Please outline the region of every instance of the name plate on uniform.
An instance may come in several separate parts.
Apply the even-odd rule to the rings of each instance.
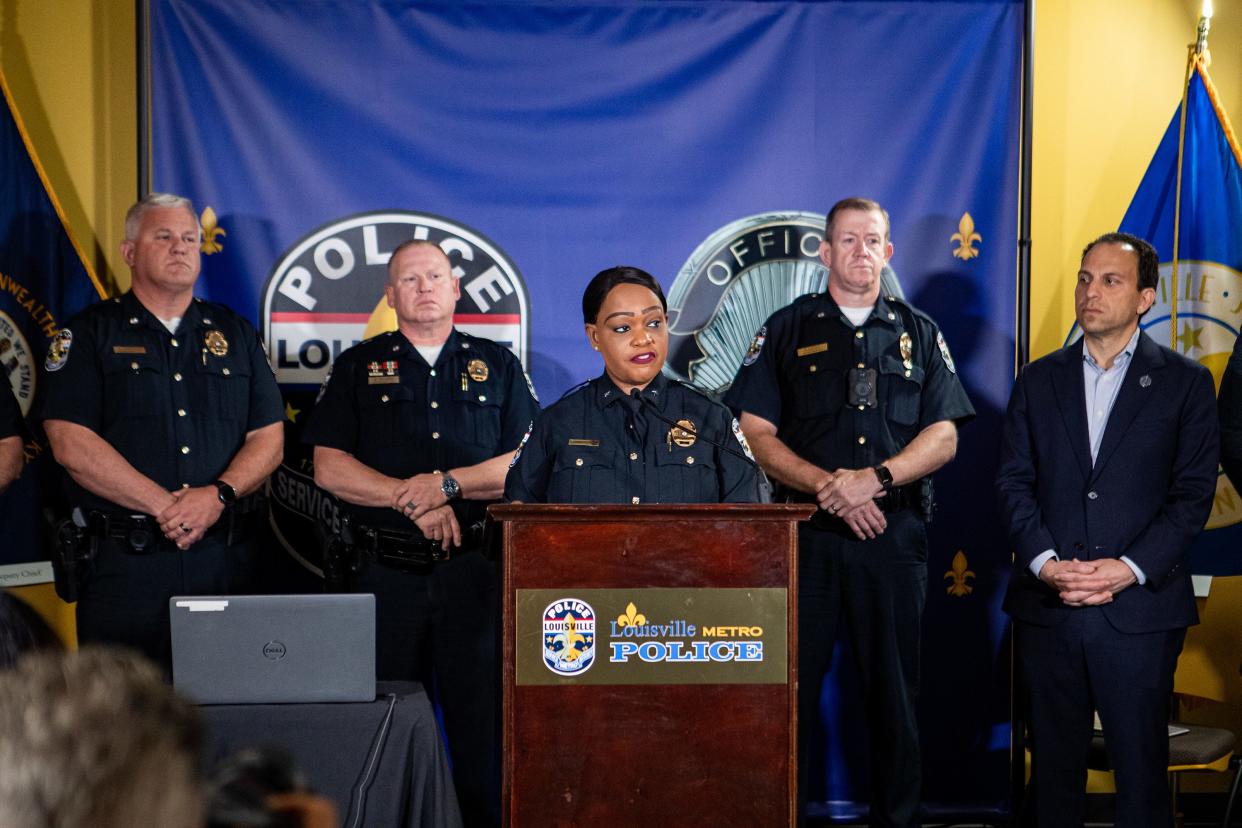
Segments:
[[[631,589],[517,590],[515,679],[517,685],[750,684],[786,684],[788,671],[787,632],[787,590],[782,588],[737,589],[639,588]]]

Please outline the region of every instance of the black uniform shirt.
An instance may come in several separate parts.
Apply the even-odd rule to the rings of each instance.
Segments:
[[[0,439],[16,436],[25,437],[26,431],[19,403],[12,391],[7,378],[0,374]]]
[[[517,358],[500,344],[453,330],[432,367],[405,337],[396,331],[378,335],[345,351],[336,360],[302,436],[304,442],[345,451],[365,465],[385,475],[404,479],[420,473],[444,472],[456,467],[473,465],[514,449],[538,413],[538,404]],[[389,508],[346,506],[368,524],[412,529],[411,521]],[[482,519],[486,503],[462,499],[452,505],[462,527]]]
[[[725,444],[740,454],[748,451],[733,417],[726,408],[692,387],[659,374],[642,393],[666,419],[679,423],[685,419],[698,437],[692,437],[655,417],[641,406],[634,412],[638,401],[625,396],[606,375],[575,388],[540,416],[518,453],[506,479],[505,498],[526,502],[575,503],[688,503],[753,502],[758,499],[756,466],[711,444]]]
[[[757,335],[724,401],[736,412],[746,411],[777,425],[777,435],[796,455],[826,470],[867,468],[883,462],[902,450],[924,427],[945,419],[964,424],[975,413],[957,375],[949,351],[934,320],[895,297],[880,297],[866,322],[855,328],[829,294],[805,295],[772,315]],[[850,369],[875,369],[875,406],[850,402]]]
[[[283,420],[284,410],[276,380],[254,326],[225,306],[193,299],[173,335],[129,292],[122,296],[92,305],[73,318],[54,340],[44,366],[40,418],[69,421],[87,427],[113,446],[135,469],[168,490],[207,485],[224,472],[250,432]],[[70,499],[75,505],[114,510],[121,508],[68,481]]]

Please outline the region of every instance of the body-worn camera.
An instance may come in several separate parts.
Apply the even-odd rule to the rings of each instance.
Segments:
[[[854,406],[864,405],[871,409],[878,405],[877,392],[877,370],[873,368],[854,368],[849,371],[848,377],[849,387],[849,405]]]

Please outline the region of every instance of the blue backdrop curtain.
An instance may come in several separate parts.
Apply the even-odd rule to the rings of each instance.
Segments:
[[[823,214],[838,197],[866,194],[891,211],[896,271],[905,295],[940,322],[980,417],[963,431],[957,460],[938,477],[941,507],[932,526],[921,716],[928,806],[964,810],[1004,808],[1008,774],[1008,647],[1000,604],[1010,556],[992,506],[991,482],[999,425],[1013,375],[1022,4],[1018,2],[768,2],[616,0],[609,2],[454,2],[283,0],[151,0],[152,188],[189,195],[206,214],[209,242],[201,293],[249,315],[263,331],[289,403],[290,456],[272,484],[288,549],[313,567],[315,554],[294,525],[298,516],[332,519],[332,503],[313,487],[296,433],[332,356],[382,322],[383,255],[400,238],[418,234],[452,245],[464,279],[458,322],[507,342],[519,353],[545,403],[601,369],[582,336],[580,289],[599,270],[622,262],[648,269],[671,291],[701,245],[747,216]],[[810,797],[841,817],[865,800],[865,743],[848,654],[842,651],[824,692],[828,723]],[[739,270],[755,244],[734,256]]]

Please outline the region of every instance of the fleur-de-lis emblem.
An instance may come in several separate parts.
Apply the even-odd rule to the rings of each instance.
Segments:
[[[976,574],[968,568],[968,561],[963,551],[959,550],[955,555],[952,561],[952,568],[944,574],[943,578],[947,580],[951,578],[952,582],[945,590],[954,597],[964,597],[974,590],[967,580],[976,578]]]
[[[218,225],[218,219],[213,209],[208,205],[203,211],[200,217],[200,223],[202,230],[202,238],[200,249],[202,253],[209,255],[222,251],[222,245],[217,239],[227,235],[226,231]]]
[[[982,237],[975,229],[973,219],[968,212],[964,212],[960,220],[957,232],[950,237],[951,242],[956,242],[959,246],[953,250],[953,256],[963,260],[968,260],[979,255],[979,251],[974,245],[982,242]]]
[[[617,617],[617,625],[621,627],[641,625],[646,625],[646,620],[645,615],[637,612],[636,605],[631,601],[627,606],[625,612]]]

